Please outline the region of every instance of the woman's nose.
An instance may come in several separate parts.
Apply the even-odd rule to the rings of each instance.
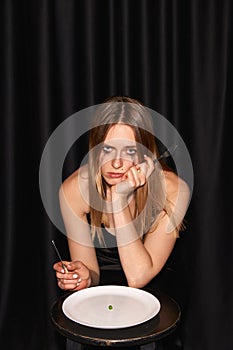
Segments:
[[[118,157],[112,160],[112,166],[116,169],[120,168],[121,166],[122,168],[123,162],[123,161],[121,157]]]

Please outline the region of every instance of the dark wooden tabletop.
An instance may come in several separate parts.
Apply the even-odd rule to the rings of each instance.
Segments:
[[[52,306],[50,316],[51,316],[51,320],[56,330],[62,334],[63,336],[79,343],[99,346],[124,347],[128,346],[128,347],[145,344],[156,341],[168,335],[174,331],[180,321],[181,311],[179,306],[176,301],[171,298],[167,295],[159,291],[144,289],[152,294],[160,300],[161,307],[159,313],[151,319],[138,325],[125,328],[115,329],[104,329],[88,327],[77,323],[66,317],[62,310],[62,306],[63,302],[71,293],[66,294],[58,299]]]

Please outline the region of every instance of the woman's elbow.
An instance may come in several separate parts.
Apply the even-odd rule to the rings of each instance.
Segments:
[[[128,285],[129,287],[136,288],[142,288],[146,286],[151,280],[154,277],[150,278],[145,278],[145,276],[141,278],[134,278],[136,279],[131,278],[127,279]]]
[[[135,280],[129,279],[131,280],[127,280],[128,286],[134,288],[142,288],[146,285],[141,281]]]
[[[129,277],[127,278],[127,282],[129,287],[138,288],[142,288],[146,286],[160,271],[161,270],[157,270],[150,273],[146,272],[140,275],[140,274],[135,277]]]

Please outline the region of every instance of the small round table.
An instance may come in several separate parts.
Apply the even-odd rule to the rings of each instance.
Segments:
[[[69,293],[61,297],[52,305],[50,314],[53,325],[57,331],[67,338],[82,344],[88,344],[94,346],[129,347],[146,344],[158,341],[173,332],[179,323],[181,315],[181,311],[179,306],[174,299],[161,292],[148,289],[144,289],[152,294],[160,300],[161,308],[158,314],[151,319],[139,325],[118,329],[103,329],[88,327],[75,322],[66,317],[62,310],[62,302],[72,293]]]

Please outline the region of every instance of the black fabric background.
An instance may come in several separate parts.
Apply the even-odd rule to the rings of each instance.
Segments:
[[[6,0],[1,2],[1,61],[0,66],[1,80],[1,127],[0,131],[1,173],[1,242],[0,339],[1,349],[34,350],[64,350],[64,339],[51,326],[49,312],[51,304],[62,293],[57,287],[52,265],[56,258],[50,239],[55,239],[64,257],[69,257],[65,238],[51,223],[43,207],[40,196],[38,179],[40,158],[48,138],[60,123],[74,113],[84,108],[101,102],[107,97],[114,94],[125,94],[139,99],[169,120],[180,133],[190,153],[194,170],[194,192],[187,215],[188,228],[179,241],[179,264],[185,272],[180,287],[186,296],[182,325],[184,350],[229,350],[233,348],[233,280],[232,207],[231,203],[232,191],[231,157],[232,139],[232,0],[60,0],[20,1]],[[75,154],[75,161],[79,162],[87,145],[85,137],[79,154]]]

